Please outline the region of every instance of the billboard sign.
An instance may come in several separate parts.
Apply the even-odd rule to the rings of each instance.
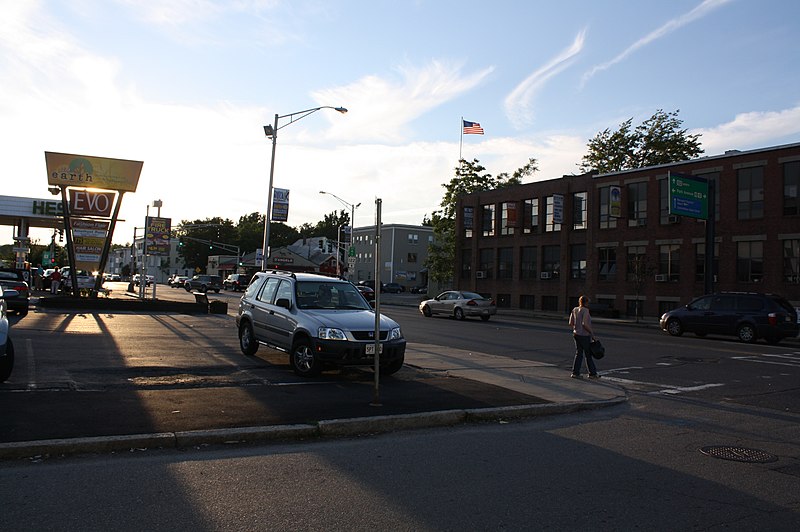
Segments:
[[[93,188],[131,192],[135,192],[138,184],[143,162],[50,152],[45,152],[46,163],[49,185]]]

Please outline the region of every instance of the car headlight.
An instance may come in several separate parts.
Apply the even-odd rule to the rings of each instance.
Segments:
[[[394,328],[390,331],[388,340],[398,340],[403,338],[403,336],[400,328],[398,327]]]
[[[347,340],[345,333],[341,329],[322,327],[318,328],[318,336],[320,339],[335,340]]]

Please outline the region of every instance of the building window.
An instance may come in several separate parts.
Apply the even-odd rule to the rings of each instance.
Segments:
[[[626,280],[635,282],[644,280],[647,268],[646,254],[646,250],[645,246],[631,246],[627,248],[627,263]]]
[[[586,279],[586,244],[576,244],[571,246],[571,253],[570,276],[571,279]]]
[[[697,243],[695,246],[695,281],[701,282],[705,282],[705,258],[706,260],[705,251],[706,247],[705,243]],[[716,281],[719,270],[718,266],[719,262],[719,243],[714,243],[714,255],[712,267],[713,269],[714,281]]]
[[[474,207],[470,206],[465,206],[463,209],[463,216],[464,238],[471,238],[473,235],[473,228],[475,227],[474,212]]]
[[[800,214],[800,160],[783,164],[784,176],[783,209],[784,215],[796,215]]]
[[[524,200],[524,211],[523,216],[524,218],[523,233],[537,233],[539,224],[539,205],[538,198],[531,199]]]
[[[558,296],[552,296],[542,295],[542,311],[550,311],[555,312],[559,311],[558,304]]]
[[[513,248],[509,247],[498,249],[498,279],[504,279],[509,280],[513,278]]]
[[[472,258],[470,250],[462,250],[461,259],[461,269],[460,278],[469,280],[472,276],[471,266]]]
[[[408,244],[412,245],[416,245],[418,244],[419,236],[418,234],[413,234],[409,233],[407,236],[408,242]]]
[[[513,235],[515,232],[515,228],[517,224],[517,206],[516,202],[505,202],[501,204],[500,235]]]
[[[484,272],[485,279],[494,279],[494,273],[493,271],[494,267],[494,250],[490,248],[488,249],[481,249],[479,252],[479,261],[478,270]]]
[[[542,251],[543,255],[542,260],[542,274],[549,274],[550,278],[557,279],[560,274],[560,246],[556,245],[552,245],[548,246],[543,246]]]
[[[661,225],[671,223],[670,217],[669,186],[669,178],[658,180],[659,194],[659,221]]]
[[[739,169],[737,173],[738,193],[738,219],[742,220],[749,219],[758,219],[763,218],[764,208],[763,167],[756,167]]]
[[[785,282],[800,283],[800,240],[783,240],[783,277]]]
[[[495,205],[491,204],[489,205],[483,205],[481,209],[482,209],[482,234],[484,237],[491,236],[495,236]]]
[[[611,198],[611,193],[612,187],[608,186],[599,188],[599,200],[598,204],[599,208],[599,228],[604,229],[617,228],[617,217],[612,215],[612,199],[616,202],[619,202],[618,198]],[[616,191],[619,187],[613,187]]]
[[[497,294],[496,302],[497,308],[511,308],[511,294]]]
[[[417,253],[408,253],[407,256],[407,262],[410,263],[416,263],[417,261]]]
[[[672,244],[670,245],[661,245],[659,252],[659,265],[658,274],[665,277],[662,278],[669,281],[679,281],[679,273],[680,269],[679,254],[680,246]]]
[[[739,242],[737,248],[737,280],[740,282],[760,282],[763,277],[763,242],[757,241],[751,241],[749,242]]]
[[[537,276],[537,248],[532,246],[525,246],[520,248],[520,279],[527,280],[535,279]]]
[[[520,297],[520,309],[534,310],[535,306],[535,295],[523,294]]]
[[[587,199],[588,197],[587,192],[578,192],[573,195],[573,229],[586,229],[587,225]]]
[[[617,267],[616,262],[616,248],[610,247],[603,248],[599,248],[598,280],[615,280]]]
[[[629,184],[627,188],[628,225],[632,227],[637,226],[642,226],[646,225],[647,207],[647,182]]]
[[[561,223],[555,223],[555,196],[549,196],[546,198],[545,217],[545,232],[555,232],[561,230]]]

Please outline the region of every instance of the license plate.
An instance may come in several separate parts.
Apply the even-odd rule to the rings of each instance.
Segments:
[[[375,353],[375,345],[376,344],[372,343],[366,345],[366,354],[369,355],[374,355]],[[382,353],[383,349],[383,344],[379,344],[379,353]]]

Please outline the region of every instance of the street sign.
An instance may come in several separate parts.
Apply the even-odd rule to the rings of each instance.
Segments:
[[[355,257],[356,255],[356,251],[354,246],[350,246],[348,250],[348,257]]]
[[[689,175],[674,174],[670,173],[669,178],[669,214],[691,217],[705,220],[708,219],[708,182],[705,178]]]

